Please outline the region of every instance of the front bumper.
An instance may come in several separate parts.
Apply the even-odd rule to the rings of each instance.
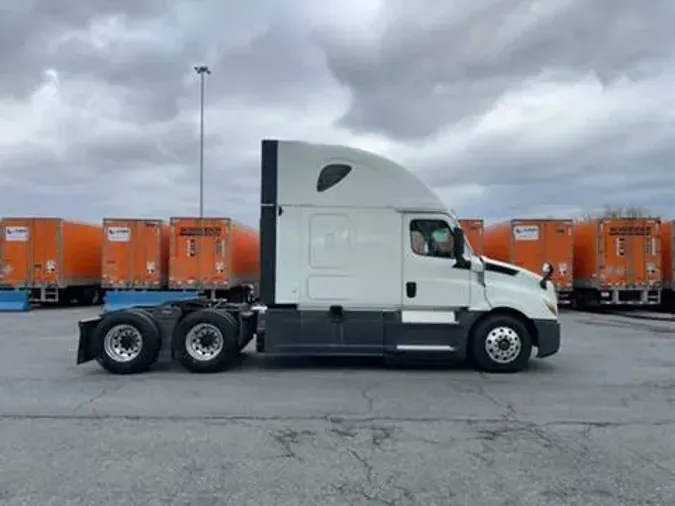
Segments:
[[[81,320],[78,322],[79,332],[79,338],[77,354],[77,365],[85,363],[93,360],[99,356],[101,352],[101,343],[96,340],[94,336],[95,331],[102,317],[94,317]]]
[[[555,320],[545,320],[534,320],[534,324],[537,332],[537,339],[538,349],[537,358],[543,358],[556,354],[560,350],[561,344],[561,326],[559,321]]]

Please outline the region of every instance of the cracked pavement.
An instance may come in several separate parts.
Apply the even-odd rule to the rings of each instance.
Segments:
[[[380,361],[328,360],[264,360],[248,350],[240,366],[228,372],[209,376],[191,375],[170,363],[137,377],[111,377],[94,363],[75,367],[76,320],[97,310],[40,310],[25,314],[0,314],[2,350],[0,357],[0,505],[144,505],[253,505],[516,506],[675,505],[675,322],[578,313],[563,313],[563,350],[558,356],[534,361],[528,371],[515,375],[488,375],[457,367],[385,367]]]

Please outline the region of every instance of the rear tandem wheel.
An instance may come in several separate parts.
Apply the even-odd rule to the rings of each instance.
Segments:
[[[128,310],[105,315],[95,330],[94,337],[100,344],[100,353],[96,360],[107,371],[114,374],[135,374],[145,372],[157,361],[161,346],[161,338],[159,329],[151,317],[142,310]]]
[[[227,368],[239,354],[238,336],[238,322],[232,314],[225,312],[208,309],[203,309],[187,315],[178,325],[174,333],[172,345],[175,359],[187,370],[193,373],[210,373],[219,372]]]

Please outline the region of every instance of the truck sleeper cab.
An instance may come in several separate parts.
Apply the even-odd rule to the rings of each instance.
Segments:
[[[258,300],[236,304],[192,301],[111,313],[80,322],[79,364],[95,359],[111,373],[132,373],[147,370],[165,349],[190,372],[212,372],[224,369],[255,336],[257,352],[274,355],[416,356],[467,359],[480,369],[498,372],[519,372],[527,363],[535,346],[538,358],[556,354],[560,346],[560,330],[555,289],[549,279],[553,271],[547,265],[542,275],[474,254],[456,218],[427,186],[403,167],[375,154],[352,148],[291,141],[263,140],[261,158],[260,278]]]

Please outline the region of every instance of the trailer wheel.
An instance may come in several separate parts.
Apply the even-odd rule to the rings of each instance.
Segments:
[[[489,372],[498,372],[511,373],[520,371],[526,366],[531,356],[532,344],[532,337],[524,324],[518,319],[508,315],[495,315],[488,317],[474,328],[470,342],[469,354],[472,361],[479,369]]]
[[[205,309],[190,314],[181,321],[177,327],[173,339],[173,350],[175,359],[188,371],[194,373],[212,373],[219,372],[227,368],[238,354],[237,321],[231,314]]]
[[[105,316],[95,331],[95,338],[100,344],[101,353],[96,359],[104,369],[114,374],[135,374],[147,371],[157,360],[161,345],[161,337],[158,327],[150,316],[143,312],[134,310],[118,312]]]

